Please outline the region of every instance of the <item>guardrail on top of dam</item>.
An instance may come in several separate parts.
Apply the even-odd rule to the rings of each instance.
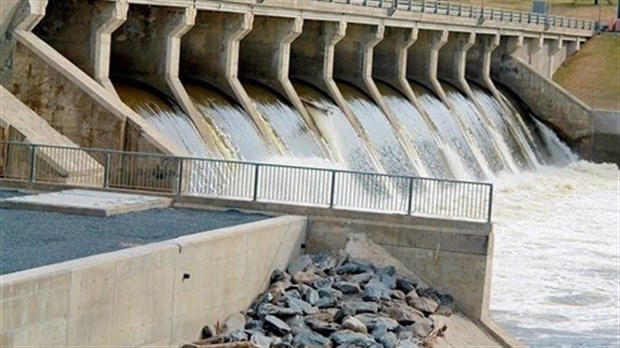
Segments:
[[[13,142],[0,142],[0,178],[42,183],[67,183],[62,174],[45,161],[50,158],[79,162],[78,156],[89,155],[103,165],[104,171],[92,171],[86,166],[80,177],[73,177],[70,182],[71,186],[150,191],[169,194],[315,207],[343,210],[364,211],[446,219],[461,219],[486,222],[491,222],[493,186],[488,183],[461,181],[351,171],[336,169],[303,167],[274,164],[188,157],[94,149],[41,145]]]
[[[492,20],[521,23],[536,24],[543,24],[547,26],[554,26],[578,29],[594,30],[596,25],[595,21],[535,13],[492,8],[470,6],[461,4],[455,4],[449,1],[400,0],[318,0],[316,1],[373,7],[384,8],[395,10],[402,10],[425,13],[472,18],[477,18],[483,20]]]

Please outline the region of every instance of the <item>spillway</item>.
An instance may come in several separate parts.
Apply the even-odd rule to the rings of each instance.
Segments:
[[[438,130],[440,136],[444,144],[444,152],[447,155],[449,164],[453,166],[451,170],[456,177],[462,179],[485,179],[490,169],[484,170],[482,168],[487,166],[477,158],[472,149],[471,145],[464,135],[459,125],[451,111],[433,94],[430,91],[418,84],[410,81],[411,86],[419,98],[423,108],[427,111],[431,118],[431,121]]]
[[[405,129],[418,148],[418,153],[422,158],[426,170],[430,176],[437,178],[453,178],[454,176],[450,169],[442,150],[442,145],[435,129],[431,128],[422,115],[409,100],[393,88],[384,83],[377,82],[378,87],[387,104],[392,110],[398,121],[400,126]]]
[[[356,133],[344,114],[336,104],[318,90],[304,83],[295,83],[294,86],[305,104],[314,121],[334,156],[334,160],[345,168],[356,171],[369,172],[382,172],[381,168],[377,166],[365,143]]]
[[[275,155],[275,151],[268,145],[268,141],[262,138],[257,126],[249,115],[238,105],[213,89],[205,85],[195,82],[185,82],[186,89],[192,100],[205,119],[216,127],[219,136],[224,140],[228,147],[233,149],[234,159],[250,161],[263,161]]]
[[[252,99],[262,116],[273,129],[275,133],[283,142],[287,148],[291,156],[296,157],[330,158],[318,134],[314,134],[299,113],[291,106],[273,92],[264,87],[254,83],[246,82],[244,86],[247,92]]]
[[[389,174],[408,175],[416,175],[418,171],[408,157],[404,149],[398,141],[398,136],[390,124],[385,114],[369,98],[360,91],[347,83],[339,82],[338,86],[345,99],[349,105],[353,113],[370,139],[371,144],[376,150],[384,168]]]
[[[209,149],[205,144],[195,126],[189,118],[177,105],[152,91],[146,86],[131,82],[125,82],[115,81],[115,88],[122,101],[143,117],[157,129],[192,155],[199,157],[219,157],[219,155]]]

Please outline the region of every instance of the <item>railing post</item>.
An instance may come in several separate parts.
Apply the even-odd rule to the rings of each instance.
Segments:
[[[178,159],[177,157],[178,162],[177,167],[178,176],[177,181],[177,188],[176,193],[177,195],[181,195],[183,191],[182,189],[184,172],[183,160],[184,159],[179,157]]]
[[[489,199],[487,211],[487,222],[490,223],[492,219],[492,211],[493,193],[493,185],[490,185],[489,194]]]
[[[335,195],[336,175],[336,171],[334,170],[332,170],[331,180],[330,195],[330,206],[328,207],[333,208],[334,206]]]
[[[411,215],[412,211],[413,197],[413,184],[414,178],[410,176],[409,183],[408,201],[407,210],[407,215]]]
[[[29,177],[30,182],[35,182],[36,178],[36,145],[32,145],[30,146],[31,150],[31,155],[30,160],[31,164],[30,171],[30,179]]]
[[[255,164],[254,182],[253,197],[253,201],[257,201],[258,191],[259,173],[259,169],[260,165],[259,164]]]
[[[104,188],[108,188],[109,186],[110,162],[110,153],[108,152],[106,152],[104,168]]]

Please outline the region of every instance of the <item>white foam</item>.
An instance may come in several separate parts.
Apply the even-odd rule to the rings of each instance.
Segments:
[[[522,339],[531,344],[543,339],[548,343],[554,340],[547,335],[550,330],[556,330],[570,336],[616,344],[618,337],[619,318],[620,256],[619,232],[620,228],[619,171],[615,165],[590,163],[582,161],[571,164],[564,168],[542,167],[535,173],[524,173],[497,178],[494,210],[495,238],[491,310],[496,320],[516,332],[527,332]]]

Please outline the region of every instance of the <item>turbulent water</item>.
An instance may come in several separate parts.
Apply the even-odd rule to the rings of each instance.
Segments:
[[[568,346],[619,347],[619,300],[620,273],[619,239],[619,171],[615,165],[595,164],[581,161],[561,168],[546,166],[537,171],[499,178],[495,184],[494,219],[495,243],[491,308],[493,317],[528,345],[541,347]]]

